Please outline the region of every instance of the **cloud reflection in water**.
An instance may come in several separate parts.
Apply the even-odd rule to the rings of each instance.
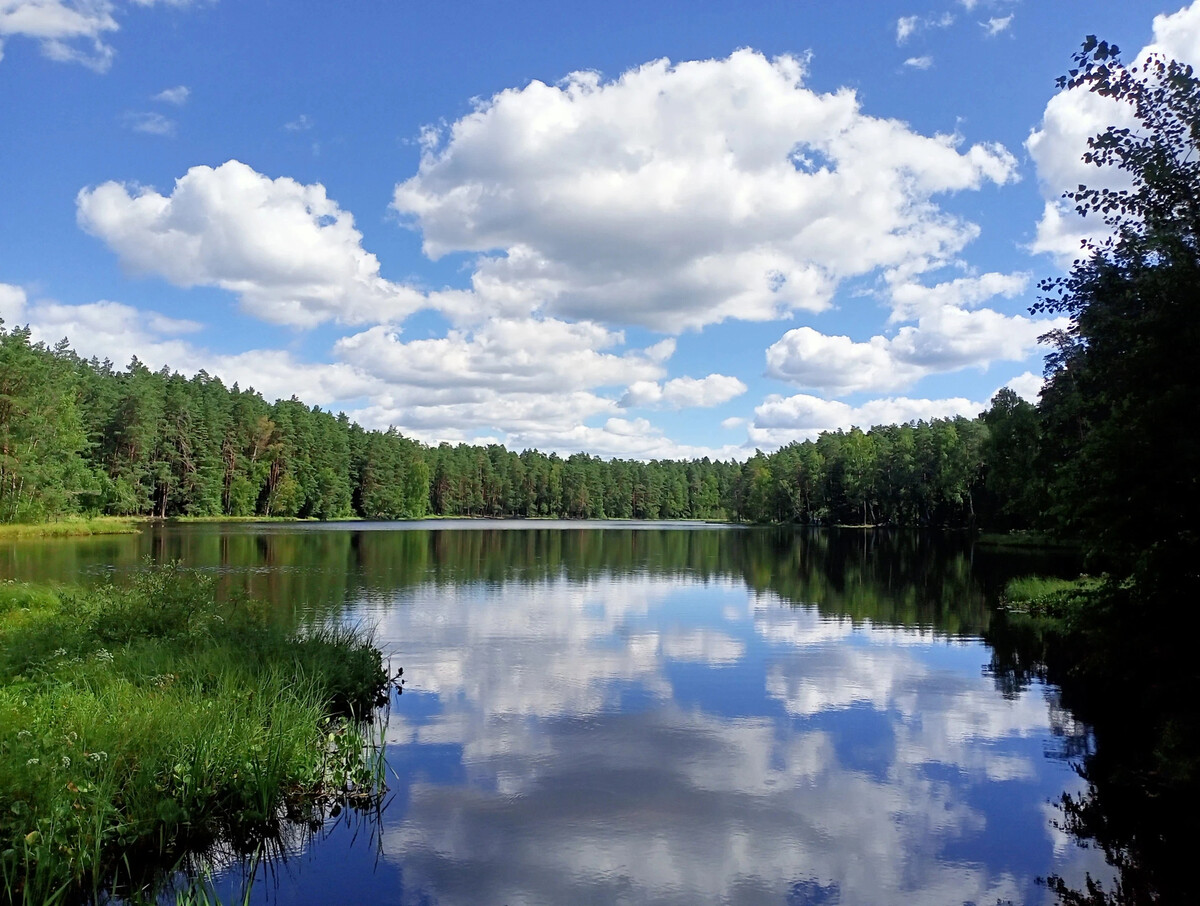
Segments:
[[[1044,757],[1052,735],[1044,686],[1005,699],[980,669],[989,659],[982,642],[822,616],[812,607],[786,605],[772,594],[749,592],[741,581],[634,576],[411,588],[391,605],[360,616],[379,621],[381,639],[398,651],[411,685],[393,714],[388,736],[405,786],[385,818],[384,856],[438,903],[949,903],[1047,900],[1035,877],[1105,872],[1099,856],[1071,845],[1050,825],[1048,801],[1078,784],[1067,765]]]

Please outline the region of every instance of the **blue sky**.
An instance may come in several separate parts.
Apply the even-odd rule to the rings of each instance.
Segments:
[[[513,447],[635,457],[743,456],[827,430],[979,411],[1002,385],[1036,396],[1043,354],[1035,339],[1054,323],[1029,317],[1038,279],[1060,273],[1087,226],[1055,205],[1063,188],[1109,178],[1079,164],[1085,137],[1124,115],[1105,101],[1053,88],[1086,33],[1120,43],[1128,59],[1147,46],[1200,63],[1200,3],[959,0],[890,3],[286,4],[261,0],[0,0],[0,316],[51,343],[65,335],[82,354],[211,374],[349,414],[368,427],[394,426],[427,442],[497,440]]]

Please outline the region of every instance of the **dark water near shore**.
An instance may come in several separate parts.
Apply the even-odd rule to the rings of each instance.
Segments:
[[[1062,708],[1054,686],[1008,681],[983,638],[994,618],[995,592],[1015,573],[1070,571],[1072,565],[1024,554],[990,552],[962,540],[907,533],[839,533],[649,524],[439,522],[395,525],[188,525],[156,527],[137,536],[13,542],[0,549],[0,576],[55,581],[123,579],[150,559],[173,560],[216,576],[223,591],[248,590],[275,603],[282,614],[366,623],[407,679],[406,692],[392,703],[387,730],[390,800],[377,820],[342,818],[260,874],[254,902],[418,904],[746,903],[815,904],[1044,902],[1052,899],[1035,879],[1055,874],[1080,887],[1084,870],[1108,878],[1102,858],[1055,829],[1057,799],[1082,787],[1071,762],[1089,749],[1090,733]],[[220,885],[227,895],[238,892],[236,866]]]

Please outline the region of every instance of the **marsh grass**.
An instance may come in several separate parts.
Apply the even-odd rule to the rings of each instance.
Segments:
[[[114,890],[134,901],[147,894],[185,854],[222,840],[245,848],[276,832],[281,821],[309,821],[333,803],[365,803],[382,792],[382,761],[359,717],[370,715],[385,693],[387,681],[380,653],[361,631],[319,628],[300,634],[280,626],[257,601],[217,602],[208,582],[175,566],[150,570],[130,589],[54,590],[10,583],[0,585],[0,889],[12,903],[65,903],[98,898]]]
[[[113,534],[135,534],[141,530],[138,519],[117,517],[96,517],[92,518],[70,518],[52,522],[32,523],[0,523],[0,539],[12,539],[81,536]]]
[[[1002,598],[1003,605],[1009,610],[1051,619],[1068,617],[1075,606],[1086,600],[1103,584],[1103,579],[1084,576],[1074,579],[1030,575],[1011,579],[1006,584]]]

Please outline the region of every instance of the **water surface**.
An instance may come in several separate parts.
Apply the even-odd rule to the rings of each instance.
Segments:
[[[255,901],[289,904],[361,901],[379,904],[736,904],[1031,903],[1051,900],[1036,878],[1056,873],[1078,886],[1085,870],[1108,878],[1101,858],[1055,829],[1055,800],[1081,788],[1070,762],[1090,745],[1088,731],[1060,706],[1056,688],[1030,680],[1014,682],[985,643],[997,586],[1012,572],[1050,571],[1056,564],[987,554],[958,541],[904,533],[831,533],[649,524],[441,523],[428,524],[166,526],[133,537],[14,543],[0,551],[0,570],[11,577],[95,580],[141,569],[145,558],[174,559],[217,576],[224,590],[246,589],[275,601],[281,612],[366,623],[408,679],[405,694],[393,701],[386,733],[392,795],[378,821],[340,820],[259,877]]]

